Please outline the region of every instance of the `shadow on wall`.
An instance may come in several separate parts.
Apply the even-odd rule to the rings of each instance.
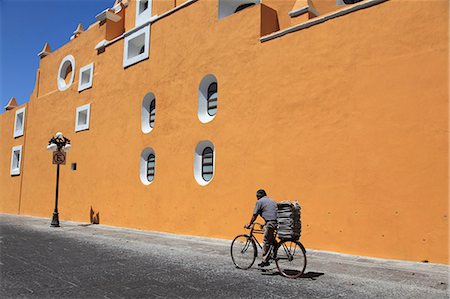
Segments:
[[[92,207],[91,205],[90,212],[90,223],[93,224],[98,224],[100,223],[100,219],[99,212],[95,212]]]

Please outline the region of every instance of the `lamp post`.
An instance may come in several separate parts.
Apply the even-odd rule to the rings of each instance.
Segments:
[[[51,224],[52,227],[59,227],[58,201],[59,179],[59,173],[61,164],[65,165],[66,161],[66,153],[71,147],[70,140],[64,136],[61,132],[57,132],[54,137],[51,138],[47,147],[47,151],[48,150],[53,152],[53,164],[57,164],[56,184],[55,203],[55,207]]]

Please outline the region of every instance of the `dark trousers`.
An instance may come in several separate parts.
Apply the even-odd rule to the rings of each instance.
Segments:
[[[263,262],[267,262],[269,260],[270,256],[270,250],[269,252],[270,245],[273,245],[275,240],[274,232],[278,223],[275,221],[267,221],[265,226],[264,227],[264,232],[262,260]]]

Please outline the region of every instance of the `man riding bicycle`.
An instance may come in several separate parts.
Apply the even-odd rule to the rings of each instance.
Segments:
[[[259,215],[264,219],[266,223],[264,227],[264,236],[263,245],[262,262],[257,266],[264,267],[270,265],[269,261],[270,255],[269,249],[271,244],[273,246],[275,239],[274,232],[277,226],[277,203],[268,197],[265,190],[261,189],[256,192],[257,202],[251,219],[249,223],[245,225],[245,228],[250,228],[250,227]]]

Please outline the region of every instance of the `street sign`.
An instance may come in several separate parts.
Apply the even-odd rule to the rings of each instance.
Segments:
[[[54,151],[53,154],[53,164],[60,164],[65,165],[66,163],[66,153],[64,152],[58,151]]]

